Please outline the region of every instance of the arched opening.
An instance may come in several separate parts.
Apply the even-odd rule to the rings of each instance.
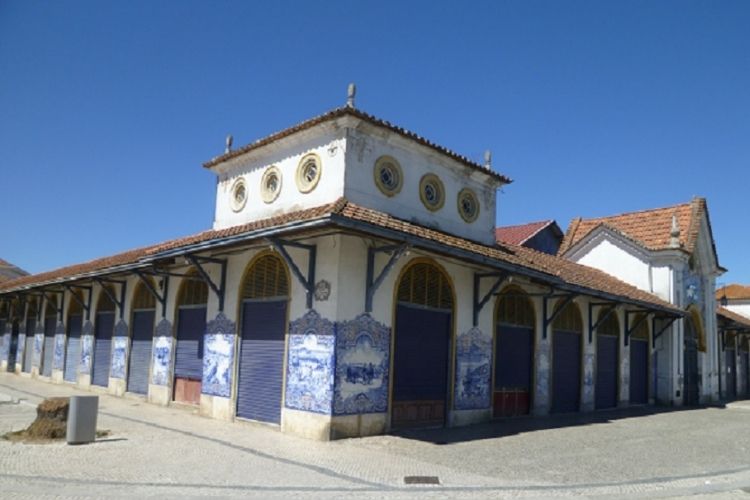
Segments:
[[[536,318],[533,305],[528,295],[519,287],[511,286],[504,289],[497,301],[495,320],[495,348],[493,410],[494,417],[504,417],[528,414],[530,410],[533,378],[534,343]]]
[[[26,308],[25,335],[24,354],[23,356],[22,371],[27,373],[31,373],[33,360],[34,344],[34,339],[36,330],[37,318],[37,300],[28,300]]]
[[[583,323],[579,307],[573,302],[569,302],[560,309],[562,303],[558,302],[555,309],[558,312],[553,322],[552,343],[553,350],[552,359],[552,401],[551,412],[556,413],[574,412],[579,410],[580,404],[582,344]]]
[[[725,399],[731,401],[737,399],[737,356],[736,345],[737,337],[735,333],[731,332],[727,332],[725,335],[725,345],[724,352],[725,358],[726,388],[724,396]]]
[[[206,324],[208,293],[208,286],[197,274],[195,270],[191,269],[183,280],[178,294],[174,378],[174,401],[191,404],[200,404],[202,377],[204,337]]]
[[[15,372],[16,364],[21,361],[18,355],[19,338],[21,317],[22,313],[20,310],[20,302],[16,299],[10,304],[9,316],[9,320],[11,323],[11,339],[10,344],[8,364],[7,368],[9,372]]]
[[[238,417],[276,424],[280,424],[283,392],[284,369],[287,323],[287,313],[290,296],[290,283],[288,271],[283,261],[274,253],[264,253],[255,257],[249,264],[239,291],[241,301],[239,305],[240,333],[236,413]]]
[[[43,355],[42,365],[39,372],[44,376],[51,377],[54,357],[54,343],[57,321],[57,307],[60,307],[57,296],[52,294],[46,302],[44,321],[44,332]]]
[[[702,331],[702,321],[698,312],[691,308],[690,314],[684,320],[683,363],[683,403],[686,405],[695,405],[699,404],[699,386],[700,372],[698,360],[698,355],[700,339],[699,331]]]
[[[630,359],[629,402],[631,405],[642,404],[647,404],[649,396],[648,384],[649,378],[649,329],[647,321],[641,321],[643,316],[639,315],[635,317],[634,321],[639,323],[635,330],[629,337]]]
[[[617,406],[618,373],[619,359],[620,328],[617,313],[613,311],[605,317],[607,310],[600,310],[597,321],[598,325],[596,332],[596,365],[595,408],[599,409],[612,408]]]
[[[64,368],[63,377],[65,381],[75,383],[77,382],[81,356],[81,337],[83,321],[83,309],[81,305],[83,298],[81,292],[77,290],[73,292],[68,308],[66,325],[67,347],[65,354]]]
[[[143,282],[139,282],[135,289],[132,301],[131,324],[131,344],[128,362],[127,385],[127,392],[145,395],[148,391],[149,370],[152,352],[153,336],[156,310],[156,299]],[[150,281],[152,287],[154,282]]]
[[[450,361],[453,311],[454,303],[452,286],[446,273],[433,262],[422,260],[415,260],[403,270],[397,283],[395,313],[393,361],[393,382],[391,428],[434,426],[442,426],[445,422],[449,398],[448,393],[451,362]]]
[[[111,363],[112,351],[112,340],[115,321],[115,317],[116,305],[112,298],[115,292],[112,287],[107,286],[106,289],[102,289],[99,293],[95,318],[94,331],[95,335],[92,370],[92,384],[103,387],[108,387]]]

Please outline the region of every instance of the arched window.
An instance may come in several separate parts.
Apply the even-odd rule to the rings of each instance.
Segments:
[[[513,287],[507,289],[502,293],[498,302],[497,311],[497,323],[518,326],[526,326],[532,328],[535,326],[535,315],[532,302],[524,291],[517,287]]]
[[[156,301],[154,296],[149,291],[143,283],[138,283],[133,297],[133,301],[132,310],[146,310],[155,309],[156,305]]]
[[[205,305],[208,301],[208,286],[204,281],[197,278],[197,273],[195,270],[191,270],[183,280],[178,298],[178,306],[199,305]]]
[[[643,315],[639,314],[633,319],[634,323],[640,322],[635,330],[630,334],[630,338],[634,338],[638,339],[647,340],[649,339],[649,329],[647,320],[642,321]]]
[[[284,263],[278,256],[271,254],[267,254],[257,259],[248,270],[243,282],[241,293],[243,299],[252,299],[278,297],[289,297],[289,280]]]
[[[116,308],[116,304],[115,303],[110,296],[115,297],[115,292],[111,286],[107,286],[106,288],[109,293],[105,293],[104,289],[100,291],[99,298],[97,304],[97,312],[114,312]]]
[[[611,312],[603,322],[600,322],[597,328],[597,334],[612,336],[619,336],[620,332],[620,328],[618,318],[616,312]],[[598,322],[601,321],[602,316],[608,312],[604,310],[599,312],[598,318]]]
[[[553,329],[555,330],[579,333],[583,331],[583,325],[580,311],[577,305],[572,302],[568,302],[555,318],[553,325]],[[555,309],[559,310],[560,305],[558,304]]]
[[[437,309],[452,310],[453,306],[453,297],[451,287],[447,276],[436,266],[430,263],[417,263],[409,267],[402,276],[398,287],[397,296],[398,301]]]

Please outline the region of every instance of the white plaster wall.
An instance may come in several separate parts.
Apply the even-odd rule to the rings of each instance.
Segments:
[[[599,269],[623,281],[643,290],[650,291],[649,265],[645,260],[636,256],[617,245],[610,240],[606,239],[575,260],[578,263]]]
[[[352,202],[394,215],[394,216],[490,245],[494,244],[496,189],[484,174],[412,143],[391,132],[369,129],[365,132],[353,129],[347,138],[346,159],[347,164],[345,196]],[[404,178],[401,191],[392,198],[381,193],[374,182],[374,164],[383,155],[390,155],[400,163]],[[419,191],[420,178],[427,173],[435,173],[445,186],[445,201],[443,207],[435,212],[429,211],[421,202]],[[457,207],[457,195],[465,187],[469,187],[476,193],[480,203],[480,214],[476,221],[468,223],[460,217]]]
[[[218,179],[217,186],[214,228],[219,229],[270,217],[293,211],[320,206],[334,201],[344,195],[344,143],[341,130],[333,130],[323,131],[317,128],[295,137],[294,141],[287,141],[284,148],[264,149],[262,154],[244,156],[224,168]],[[296,183],[296,172],[301,158],[309,153],[316,153],[321,160],[322,172],[317,187],[308,193],[300,193]],[[266,168],[274,165],[281,171],[282,185],[278,198],[271,203],[265,203],[261,198],[261,180]],[[237,213],[232,210],[232,186],[239,176],[245,179],[248,198],[245,207]]]

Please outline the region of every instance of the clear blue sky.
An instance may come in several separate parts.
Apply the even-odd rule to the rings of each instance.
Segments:
[[[747,227],[750,131],[750,1],[499,2],[347,2],[0,1],[0,215],[0,256],[35,273],[210,228],[213,216],[214,178],[200,164],[221,152],[227,132],[241,145],[344,103],[347,83],[358,84],[357,106],[480,161],[484,149],[492,149],[495,168],[516,180],[499,197],[499,222],[504,225],[554,217],[564,229],[574,216],[593,217],[684,202],[696,195],[707,197],[721,263],[731,271],[719,281],[750,283],[750,232]]]

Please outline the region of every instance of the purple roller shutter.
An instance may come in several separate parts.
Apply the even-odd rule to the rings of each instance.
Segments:
[[[237,407],[237,415],[244,418],[280,424],[283,380],[283,364],[285,349],[286,315],[287,301],[283,301],[248,301],[243,304],[241,340],[239,360]]]
[[[595,407],[599,409],[617,407],[617,384],[618,362],[618,345],[619,339],[617,336],[597,335],[596,381],[595,394]]]
[[[581,376],[581,334],[563,331],[553,331],[553,344],[552,375],[553,379],[552,390],[552,412],[557,413],[574,412],[579,411]]]
[[[92,377],[92,384],[100,386],[107,387],[109,382],[109,377],[111,361],[112,340],[115,317],[115,312],[104,312],[96,314],[95,329],[94,354],[93,358]]]
[[[180,308],[178,312],[177,337],[175,356],[175,377],[202,381],[204,335],[206,327],[206,308],[201,306],[196,308]]]

